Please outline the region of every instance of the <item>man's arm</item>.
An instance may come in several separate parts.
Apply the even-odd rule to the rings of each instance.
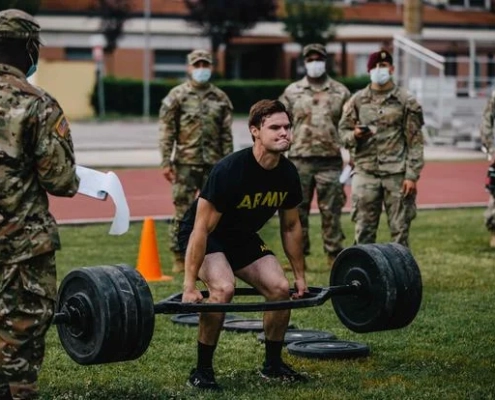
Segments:
[[[173,160],[171,159],[175,141],[176,141],[179,129],[177,125],[177,114],[179,107],[179,103],[172,92],[163,99],[159,114],[159,144],[162,157],[161,167],[166,168],[170,168]]]
[[[424,140],[422,131],[422,127],[424,124],[423,112],[419,103],[413,98],[409,98],[406,108],[406,113],[404,125],[404,129],[408,149],[407,153],[406,166],[405,180],[409,180],[415,182],[418,180],[422,169],[424,165]]]
[[[292,106],[289,93],[288,92],[287,87],[282,94],[280,96],[278,100],[284,104],[287,110],[291,113],[292,113]]]
[[[69,123],[60,107],[55,101],[47,103],[37,100],[28,112],[36,117],[38,121],[37,125],[33,126],[34,131],[34,154],[38,180],[43,188],[49,193],[56,196],[71,197],[76,194],[79,186],[79,178],[76,174],[75,165],[75,158]]]
[[[494,134],[493,129],[495,114],[495,90],[486,105],[484,110],[480,128],[481,141],[488,154],[492,156],[492,162],[495,162]]]
[[[355,128],[358,121],[358,116],[356,111],[355,96],[354,94],[344,105],[343,108],[342,116],[339,122],[338,127],[338,131],[342,145],[347,149],[355,148],[357,144],[357,140],[355,134]]]
[[[284,209],[279,210],[280,228],[281,237],[284,251],[291,265],[295,279],[295,285],[298,297],[303,295],[307,288],[305,280],[303,248],[302,247],[303,238],[299,215],[297,208],[291,208],[293,209],[282,210]]]
[[[232,104],[228,98],[226,98],[226,105],[224,113],[220,135],[221,145],[222,151],[222,155],[225,156],[233,152],[233,137],[232,132],[233,112],[233,108]]]
[[[201,300],[202,296],[196,288],[196,282],[199,270],[203,262],[205,257],[207,238],[209,234],[214,230],[222,214],[218,212],[212,203],[205,199],[199,197],[198,200],[196,216],[194,226],[190,236],[185,258],[185,272],[183,288],[183,302],[196,302]]]

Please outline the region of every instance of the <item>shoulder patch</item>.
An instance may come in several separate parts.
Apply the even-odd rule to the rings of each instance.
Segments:
[[[57,121],[55,125],[55,129],[58,135],[62,137],[63,138],[67,137],[66,136],[69,131],[69,124],[67,119],[64,114],[62,114]]]

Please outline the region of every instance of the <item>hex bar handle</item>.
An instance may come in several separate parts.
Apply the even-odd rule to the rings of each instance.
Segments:
[[[190,313],[201,312],[229,312],[234,311],[241,312],[264,311],[269,311],[312,307],[321,305],[334,295],[345,295],[358,293],[361,285],[358,281],[353,281],[352,284],[332,287],[309,287],[307,292],[303,298],[279,301],[263,302],[235,303],[181,303],[182,293],[177,293],[155,304],[154,309],[156,314]],[[261,295],[255,288],[236,288],[233,296],[248,296]],[[208,291],[201,291],[205,300],[208,296]],[[294,293],[293,289],[290,294]]]

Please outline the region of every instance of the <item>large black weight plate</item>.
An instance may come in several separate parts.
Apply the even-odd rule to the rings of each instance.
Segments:
[[[375,246],[387,257],[395,275],[397,294],[395,309],[388,324],[388,329],[396,329],[404,327],[408,325],[413,321],[417,314],[421,305],[422,297],[422,282],[420,270],[416,262],[409,249],[397,243],[375,244]]]
[[[330,278],[330,286],[351,285],[354,280],[360,282],[360,288],[356,294],[333,295],[332,302],[335,312],[343,324],[353,331],[361,333],[384,330],[388,329],[388,323],[395,309],[396,294],[395,277],[387,259],[380,250],[372,245],[355,245],[341,251],[334,262]]]
[[[288,329],[285,334],[284,339],[284,345],[298,341],[310,340],[319,339],[337,339],[333,333],[324,331],[304,329]],[[265,335],[262,331],[258,336],[258,340],[263,343],[265,342]]]
[[[171,317],[171,321],[174,323],[178,324],[182,324],[188,326],[197,326],[199,323],[199,314],[197,313],[187,313],[183,314],[177,314]],[[243,318],[239,316],[231,314],[226,314],[225,317],[225,321],[234,320],[242,320]]]
[[[121,303],[115,287],[103,267],[85,267],[73,270],[63,279],[58,292],[56,308],[57,313],[70,311],[71,317],[71,323],[57,324],[57,330],[62,345],[69,356],[78,364],[89,365],[111,362],[116,354],[120,354],[122,350],[121,331],[122,333]]]
[[[240,333],[251,332],[263,332],[263,319],[239,319],[237,320],[233,320],[225,321],[223,325],[224,330],[236,332]],[[288,328],[290,329],[294,328],[294,325],[289,324]]]
[[[130,266],[122,265],[115,265],[115,268],[121,272],[125,276],[129,283],[133,294],[137,313],[135,321],[136,327],[136,333],[135,337],[130,339],[126,360],[131,360],[139,358],[148,348],[154,332],[155,319],[154,308],[154,303],[150,289],[146,281],[139,272]]]
[[[340,340],[324,339],[317,339],[315,340],[307,340],[294,342],[287,345],[287,349],[290,354],[302,357],[316,359],[347,359],[352,358],[365,357],[369,355],[370,351],[369,347],[365,344]]]

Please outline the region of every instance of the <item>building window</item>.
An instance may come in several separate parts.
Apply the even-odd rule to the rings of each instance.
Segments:
[[[448,5],[453,7],[472,8],[480,8],[489,9],[490,7],[490,2],[485,0],[448,0]]]
[[[184,78],[186,75],[186,68],[187,54],[191,51],[185,50],[155,50],[154,55],[154,74],[155,78],[170,79]]]
[[[65,48],[65,57],[67,60],[78,61],[89,61],[93,60],[92,52],[92,48],[72,48],[68,47],[70,48]]]

